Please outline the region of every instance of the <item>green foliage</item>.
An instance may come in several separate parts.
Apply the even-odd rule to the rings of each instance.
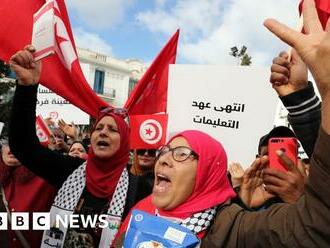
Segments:
[[[0,104],[0,122],[6,123],[5,124],[0,136],[8,136],[8,123],[9,123],[11,107],[12,103],[12,98],[11,100],[3,104]]]
[[[14,87],[15,87],[15,82],[1,82],[0,85],[0,96],[2,96],[8,94],[8,91]]]
[[[8,124],[10,115],[10,111],[12,103],[12,98],[13,90],[15,86],[15,82],[8,81],[4,80],[4,77],[9,75],[11,71],[9,65],[0,60],[0,80],[1,78],[0,85],[0,122],[6,123],[2,131],[1,136],[6,136],[8,133]]]
[[[0,76],[1,78],[9,75],[11,71],[10,68],[10,66],[4,62],[5,61],[0,60]]]
[[[238,59],[238,64],[242,66],[248,66],[252,64],[252,57],[248,55],[247,51],[247,47],[243,45],[239,50],[237,47],[237,46],[232,47],[230,52],[229,54],[234,57]]]
[[[243,66],[247,66],[251,65],[252,61],[252,57],[247,54],[244,54],[241,60],[241,65]]]
[[[7,136],[8,134],[8,123],[10,118],[10,114],[12,103],[12,98],[13,90],[15,86],[15,83],[1,83],[0,81],[0,122],[6,123],[2,131],[0,136]]]

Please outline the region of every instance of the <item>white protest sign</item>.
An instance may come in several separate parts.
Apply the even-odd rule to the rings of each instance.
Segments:
[[[168,131],[169,135],[188,129],[195,129],[203,131],[220,141],[226,150],[228,158],[228,163],[233,162],[240,162],[245,169],[249,166],[255,158],[260,137],[269,132],[273,127],[276,108],[278,99],[269,82],[269,68],[241,67],[230,67],[211,65],[170,65],[168,93],[168,102],[167,109],[169,118],[168,125]]]
[[[33,19],[34,24],[33,25],[32,40],[32,44],[36,50],[34,54],[36,60],[39,60],[55,52],[55,31],[54,27],[55,23],[54,6],[54,1],[48,1],[34,14]]]
[[[4,125],[4,123],[2,122],[0,122],[0,135],[1,135]]]
[[[73,105],[69,102],[60,96],[54,93],[47,88],[39,84],[37,99],[38,97],[36,114],[41,116],[45,119],[50,117],[56,122],[61,119],[68,123],[74,122],[74,124],[85,125],[89,124],[89,115]]]

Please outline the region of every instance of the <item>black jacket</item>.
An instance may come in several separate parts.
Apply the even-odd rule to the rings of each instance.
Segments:
[[[60,188],[70,174],[84,162],[82,159],[66,155],[62,155],[42,146],[39,141],[36,135],[35,119],[36,113],[37,91],[38,86],[27,86],[17,85],[13,101],[10,124],[9,125],[9,137],[11,150],[16,157],[27,167],[33,172],[58,189]],[[137,177],[129,174],[129,186],[123,218],[124,218],[131,208],[142,198],[150,194],[152,190],[152,184],[150,184],[150,178],[154,177],[149,175],[145,177]]]
[[[320,125],[321,121],[321,103],[318,96],[316,95],[311,82],[309,82],[308,86],[303,89],[288,95],[280,98],[282,102],[289,112],[288,117],[289,122],[293,129],[297,137],[300,141],[308,157],[311,157],[318,135]]]

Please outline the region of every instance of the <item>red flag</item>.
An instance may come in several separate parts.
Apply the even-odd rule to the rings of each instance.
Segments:
[[[50,142],[51,132],[48,127],[44,120],[43,119],[39,114],[36,119],[36,133],[38,138],[40,142],[43,146],[48,146]]]
[[[325,29],[328,19],[330,15],[330,1],[328,0],[315,0],[315,4],[317,9],[319,18],[322,25],[324,29]],[[299,5],[299,12],[301,15],[302,9],[303,0],[302,0]]]
[[[168,78],[168,74],[169,64],[174,64],[176,59],[177,47],[179,35],[179,30],[178,29],[174,35],[171,38],[166,45],[161,51],[158,55],[154,61],[137,84],[126,102],[125,107],[130,115],[147,114],[161,113],[166,113],[167,98]]]
[[[166,137],[167,119],[167,114],[158,114],[156,115],[134,115],[130,116],[130,122],[131,130],[130,135],[131,145],[131,149],[157,149],[161,146],[165,144]]]
[[[96,95],[90,87],[83,75],[79,62],[69,20],[65,5],[64,0],[55,0],[55,16],[56,22],[55,27],[56,39],[57,43],[56,50],[56,55],[50,56],[43,60],[42,71],[40,82],[49,89],[61,96],[87,113],[93,116],[97,116],[98,110],[102,107],[109,105]],[[0,42],[1,46],[0,53],[0,60],[8,61],[13,54],[27,45],[31,43],[33,23],[33,14],[38,11],[45,2],[44,0],[35,0],[31,1],[23,0],[2,0],[0,7],[0,33],[5,35],[0,35]]]

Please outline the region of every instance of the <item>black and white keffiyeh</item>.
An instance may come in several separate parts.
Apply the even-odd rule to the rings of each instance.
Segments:
[[[83,191],[86,186],[86,161],[72,173],[63,184],[56,197],[50,211],[51,225],[53,224],[56,215],[72,215],[81,197]],[[107,227],[102,230],[101,241],[105,240],[106,246],[109,247],[118,229],[125,206],[129,181],[129,177],[127,168],[124,168],[116,187],[107,212],[108,216],[111,216],[117,220],[116,225],[116,230],[113,224],[111,232],[107,232]],[[41,247],[45,248],[51,247],[49,239],[58,245],[55,247],[63,247],[65,238],[67,232],[67,228],[61,227],[57,227],[62,234],[59,239],[51,237],[51,233],[48,229],[44,232]]]
[[[70,211],[74,211],[77,204],[86,185],[86,162],[75,170],[67,179],[63,184],[58,193],[54,201],[53,205],[62,209]],[[109,206],[108,213],[115,216],[122,216],[124,210],[127,194],[129,179],[127,168],[125,168],[122,173],[119,180]]]
[[[201,212],[196,213],[192,216],[185,219],[180,223],[179,222],[180,225],[185,227],[190,230],[194,233],[196,234],[207,229],[211,224],[216,214],[216,207],[214,207],[205,210]]]
[[[195,234],[197,234],[205,230],[207,230],[210,225],[211,225],[214,218],[216,214],[217,208],[217,206],[210,208],[194,214],[192,216],[182,220],[176,218],[172,218],[160,215],[157,209],[155,215],[163,218],[168,219],[188,229],[194,233]]]

